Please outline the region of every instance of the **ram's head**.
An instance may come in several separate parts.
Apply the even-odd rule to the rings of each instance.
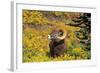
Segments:
[[[55,29],[50,33],[52,34],[48,35],[48,38],[51,40],[58,42],[61,40],[62,40],[66,37],[66,33],[67,34],[65,29]]]

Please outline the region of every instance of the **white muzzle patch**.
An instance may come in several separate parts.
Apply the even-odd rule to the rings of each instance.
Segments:
[[[52,36],[48,35],[48,39],[51,39],[51,37]]]

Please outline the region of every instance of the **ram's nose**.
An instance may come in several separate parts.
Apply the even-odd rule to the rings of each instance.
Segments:
[[[48,39],[51,39],[51,37],[52,36],[48,35]]]

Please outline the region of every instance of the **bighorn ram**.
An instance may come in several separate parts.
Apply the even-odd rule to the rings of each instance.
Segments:
[[[48,38],[51,40],[49,45],[50,49],[50,56],[53,57],[57,57],[63,55],[65,50],[66,50],[65,39],[67,33],[66,30],[62,29],[56,29],[52,31],[50,35],[48,35]]]

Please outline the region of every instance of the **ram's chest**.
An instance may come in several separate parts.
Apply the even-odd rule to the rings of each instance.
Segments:
[[[53,45],[51,45],[55,48],[60,49],[65,49],[66,47],[63,39],[62,41],[58,42],[53,42]]]

